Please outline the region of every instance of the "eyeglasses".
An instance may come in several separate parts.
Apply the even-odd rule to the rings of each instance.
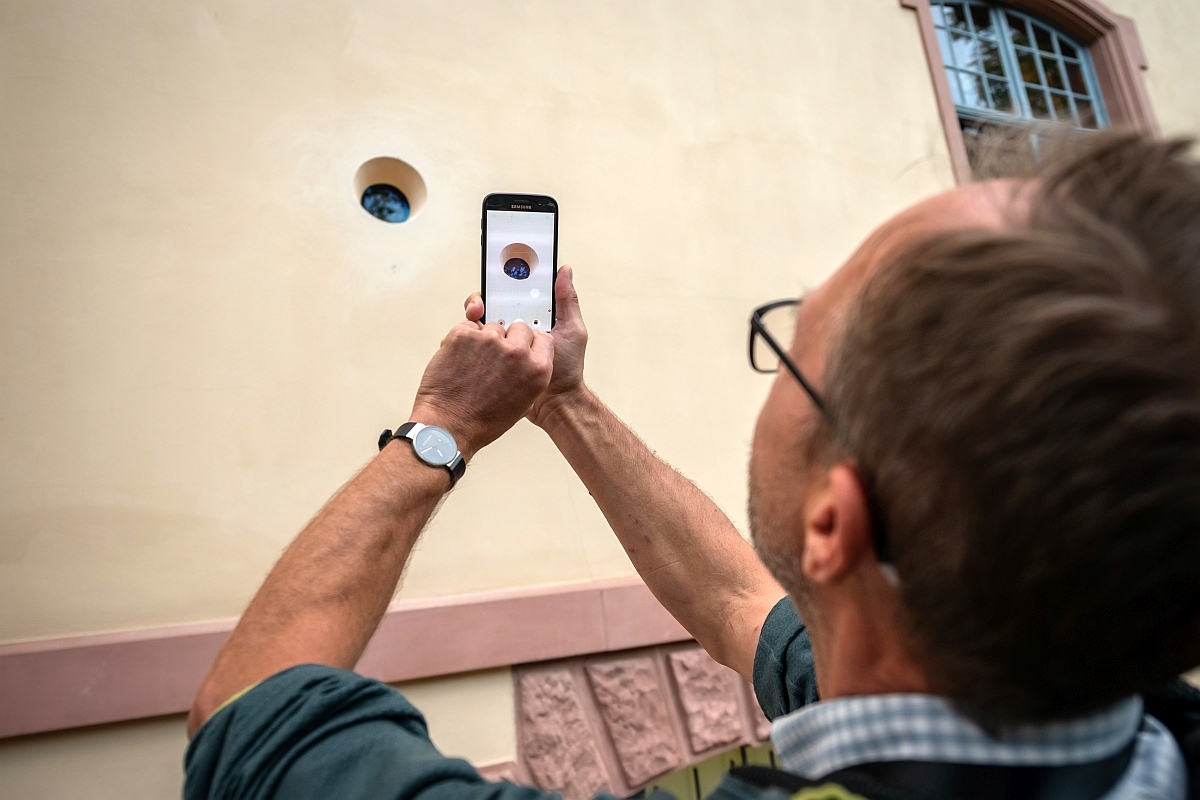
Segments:
[[[790,343],[794,340],[797,313],[802,299],[776,301],[759,307],[753,311],[750,321],[749,355],[752,368],[761,373],[769,374],[778,373],[781,363],[791,373],[819,410],[825,413],[824,400],[799,370],[779,341]]]
[[[791,299],[771,302],[756,308],[750,317],[749,357],[752,368],[759,373],[776,374],[782,365],[792,375],[832,427],[833,422],[828,413],[824,399],[800,371],[781,342],[791,343],[795,337],[797,315],[802,299]],[[882,509],[873,488],[870,475],[860,464],[859,472],[864,488],[874,536],[877,561],[882,565],[890,565],[893,560],[885,531]]]

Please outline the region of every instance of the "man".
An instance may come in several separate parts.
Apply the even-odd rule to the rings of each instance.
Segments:
[[[449,429],[467,459],[525,414],[548,433],[583,479],[651,590],[713,656],[753,681],[785,773],[749,768],[726,778],[716,794],[743,800],[771,795],[896,797],[1181,798],[1188,794],[1188,764],[1200,764],[1200,695],[1172,678],[1200,661],[1200,174],[1182,146],[1109,135],[1084,155],[1051,163],[1039,180],[972,184],[917,205],[879,228],[839,271],[802,301],[766,305],[753,318],[754,366],[780,372],[758,420],[750,469],[752,529],[762,562],[707,497],[655,457],[595,397],[583,383],[585,331],[568,268],[556,287],[561,315],[552,340],[525,327],[479,326],[483,306],[471,297],[465,323],[451,332],[425,372],[410,420]],[[394,441],[301,532],[250,605],[197,696],[189,724],[186,797],[537,797],[535,789],[483,782],[469,765],[436,753],[418,712],[393,689],[349,673],[383,612],[414,541],[451,477],[421,461],[407,441]]]

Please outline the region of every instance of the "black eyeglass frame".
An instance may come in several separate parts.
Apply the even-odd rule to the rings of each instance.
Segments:
[[[748,355],[752,369],[762,374],[776,374],[779,368],[767,369],[757,364],[754,356],[756,337],[761,337],[778,358],[780,362],[794,378],[832,427],[836,428],[822,396],[803,375],[786,350],[767,330],[763,318],[769,311],[788,306],[801,306],[803,298],[774,301],[755,308],[750,318],[750,330]],[[872,526],[877,559],[880,564],[890,565],[893,561],[886,533],[882,508],[874,491],[872,476],[859,464],[859,473],[863,483]]]
[[[774,369],[766,369],[757,364],[754,356],[756,336],[760,336],[786,367],[821,412],[827,417],[824,400],[803,375],[782,346],[775,339],[766,328],[763,318],[768,312],[783,307],[794,306],[798,308],[802,301],[801,299],[780,300],[765,304],[755,309],[750,317],[749,359],[752,367],[755,371],[765,374],[773,374],[778,372],[778,366]]]

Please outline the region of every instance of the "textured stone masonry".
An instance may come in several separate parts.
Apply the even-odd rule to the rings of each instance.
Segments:
[[[743,738],[743,725],[738,700],[738,677],[733,671],[719,664],[700,648],[671,653],[668,658],[686,718],[692,751],[698,754],[721,745],[733,745]]]
[[[628,783],[632,785],[644,783],[657,776],[677,768],[683,761],[667,706],[667,700],[653,661],[649,656],[587,666],[587,673],[609,735]]]
[[[769,726],[748,685],[736,673],[716,663],[698,645],[670,645],[515,667],[519,764],[540,788],[563,793],[564,800],[586,800],[602,789],[620,796],[631,796],[657,777],[740,745],[758,745],[769,737]]]
[[[535,781],[542,789],[562,793],[564,800],[589,800],[596,792],[609,790],[604,768],[579,696],[575,678],[567,669],[523,674],[519,680],[520,736],[525,764]]]

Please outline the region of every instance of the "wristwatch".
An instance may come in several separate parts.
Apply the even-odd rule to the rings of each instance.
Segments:
[[[450,485],[447,490],[452,488],[465,472],[466,464],[452,435],[444,428],[413,422],[407,422],[398,427],[394,433],[389,429],[383,430],[378,442],[380,451],[394,439],[406,439],[410,441],[418,458],[429,465],[446,467],[450,474]]]

